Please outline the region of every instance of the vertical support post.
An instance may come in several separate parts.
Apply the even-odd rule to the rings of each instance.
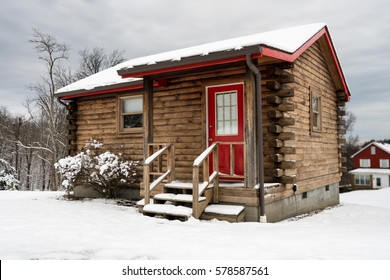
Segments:
[[[219,172],[219,153],[218,148],[219,150],[219,145],[217,144],[213,152],[213,171],[215,171]],[[214,184],[213,201],[215,203],[219,203],[219,173],[214,180]]]
[[[256,156],[257,152],[256,141],[256,130],[255,123],[256,125],[255,102],[255,84],[254,75],[248,67],[247,69],[245,79],[245,128],[244,126],[245,132],[244,150],[245,154],[245,186],[251,188],[255,187],[257,180],[257,167]]]
[[[198,211],[199,205],[199,168],[198,166],[194,166],[193,169],[193,191],[192,189],[193,195],[193,216],[198,219],[200,215],[199,215]]]
[[[157,173],[162,173],[162,157],[159,157],[157,160]],[[162,149],[163,145],[158,145],[157,151],[158,150]]]
[[[144,194],[144,205],[146,205],[150,203],[150,174],[149,176],[150,170],[150,166],[148,165],[144,165],[143,176]]]
[[[144,88],[143,95],[143,103],[144,123],[144,127],[143,131],[144,135],[144,161],[147,157],[146,156],[147,145],[153,142],[153,80],[149,77],[144,77],[143,82],[144,83],[143,88]]]
[[[265,197],[264,184],[264,163],[263,140],[262,117],[262,108],[261,85],[261,74],[259,70],[256,66],[252,61],[251,54],[248,53],[246,56],[246,62],[248,67],[254,75],[255,87],[254,85],[255,93],[255,100],[256,108],[255,112],[256,118],[256,138],[257,148],[256,152],[257,156],[257,171],[259,186],[259,198],[260,202],[259,213],[259,222],[263,222],[266,223],[265,206]],[[261,49],[259,47],[259,53],[261,53]]]
[[[175,180],[175,149],[173,144],[171,144],[168,149],[167,158],[167,169],[171,171],[169,175],[168,176],[168,183],[169,183]]]
[[[153,142],[153,80],[149,77],[144,77],[143,105],[144,123],[144,127],[143,131],[144,137],[144,161],[148,156],[148,155],[153,148],[154,147],[147,145]],[[145,205],[150,203],[150,165],[144,165],[143,181],[144,187],[144,197]]]

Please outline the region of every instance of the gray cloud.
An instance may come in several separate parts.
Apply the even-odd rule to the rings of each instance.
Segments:
[[[328,26],[352,94],[352,98],[348,108],[356,114],[358,120],[354,133],[360,135],[361,140],[368,140],[374,138],[390,138],[389,111],[390,98],[388,93],[390,57],[390,24],[388,18],[390,3],[386,0],[375,0],[359,2],[348,0],[344,1],[320,0],[274,1],[232,0],[163,0],[119,0],[115,1],[97,0],[45,0],[25,1],[4,0],[0,12],[0,105],[7,105],[10,110],[23,112],[24,108],[19,105],[30,93],[24,86],[37,80],[44,70],[27,40],[31,37],[33,27],[56,36],[59,41],[71,44],[72,50],[68,65],[74,68],[78,65],[78,51],[86,47],[102,47],[109,51],[117,48],[126,50],[126,58],[132,58],[223,39],[231,38],[286,27],[317,22],[325,22]]]

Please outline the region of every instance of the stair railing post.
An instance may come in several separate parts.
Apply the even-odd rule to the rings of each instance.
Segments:
[[[146,164],[144,166],[143,178],[144,184],[144,205],[146,205],[150,203],[150,174],[149,176],[150,170],[150,166]]]
[[[213,183],[214,187],[213,194],[213,202],[215,203],[219,203],[219,173],[218,174],[215,178]],[[218,147],[219,145],[217,144],[213,152],[213,171],[219,172],[219,150]]]
[[[193,216],[198,219],[199,217],[198,209],[199,207],[199,166],[194,166],[193,169],[193,191]]]
[[[168,176],[168,181],[169,183],[175,180],[175,149],[173,144],[171,144],[168,149],[167,154],[167,170],[169,170],[171,171],[169,175]]]

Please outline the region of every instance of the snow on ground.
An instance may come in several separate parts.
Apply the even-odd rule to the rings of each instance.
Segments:
[[[28,192],[0,191],[0,259],[123,259],[274,259],[278,260],[305,259],[390,259],[390,188],[375,191],[357,191],[341,195],[341,205],[301,219],[271,224],[248,223],[232,224],[226,222],[190,220],[186,222],[171,221],[143,216],[133,207],[118,206],[112,201],[102,200],[67,201],[61,198],[61,193],[49,192]]]

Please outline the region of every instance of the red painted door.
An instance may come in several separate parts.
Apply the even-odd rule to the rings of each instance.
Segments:
[[[215,142],[219,142],[219,170],[222,174],[226,174],[226,178],[235,175],[244,176],[244,125],[243,84],[233,84],[209,87],[207,88],[208,108],[208,144],[210,145]],[[212,160],[210,160],[210,169],[212,165]]]

